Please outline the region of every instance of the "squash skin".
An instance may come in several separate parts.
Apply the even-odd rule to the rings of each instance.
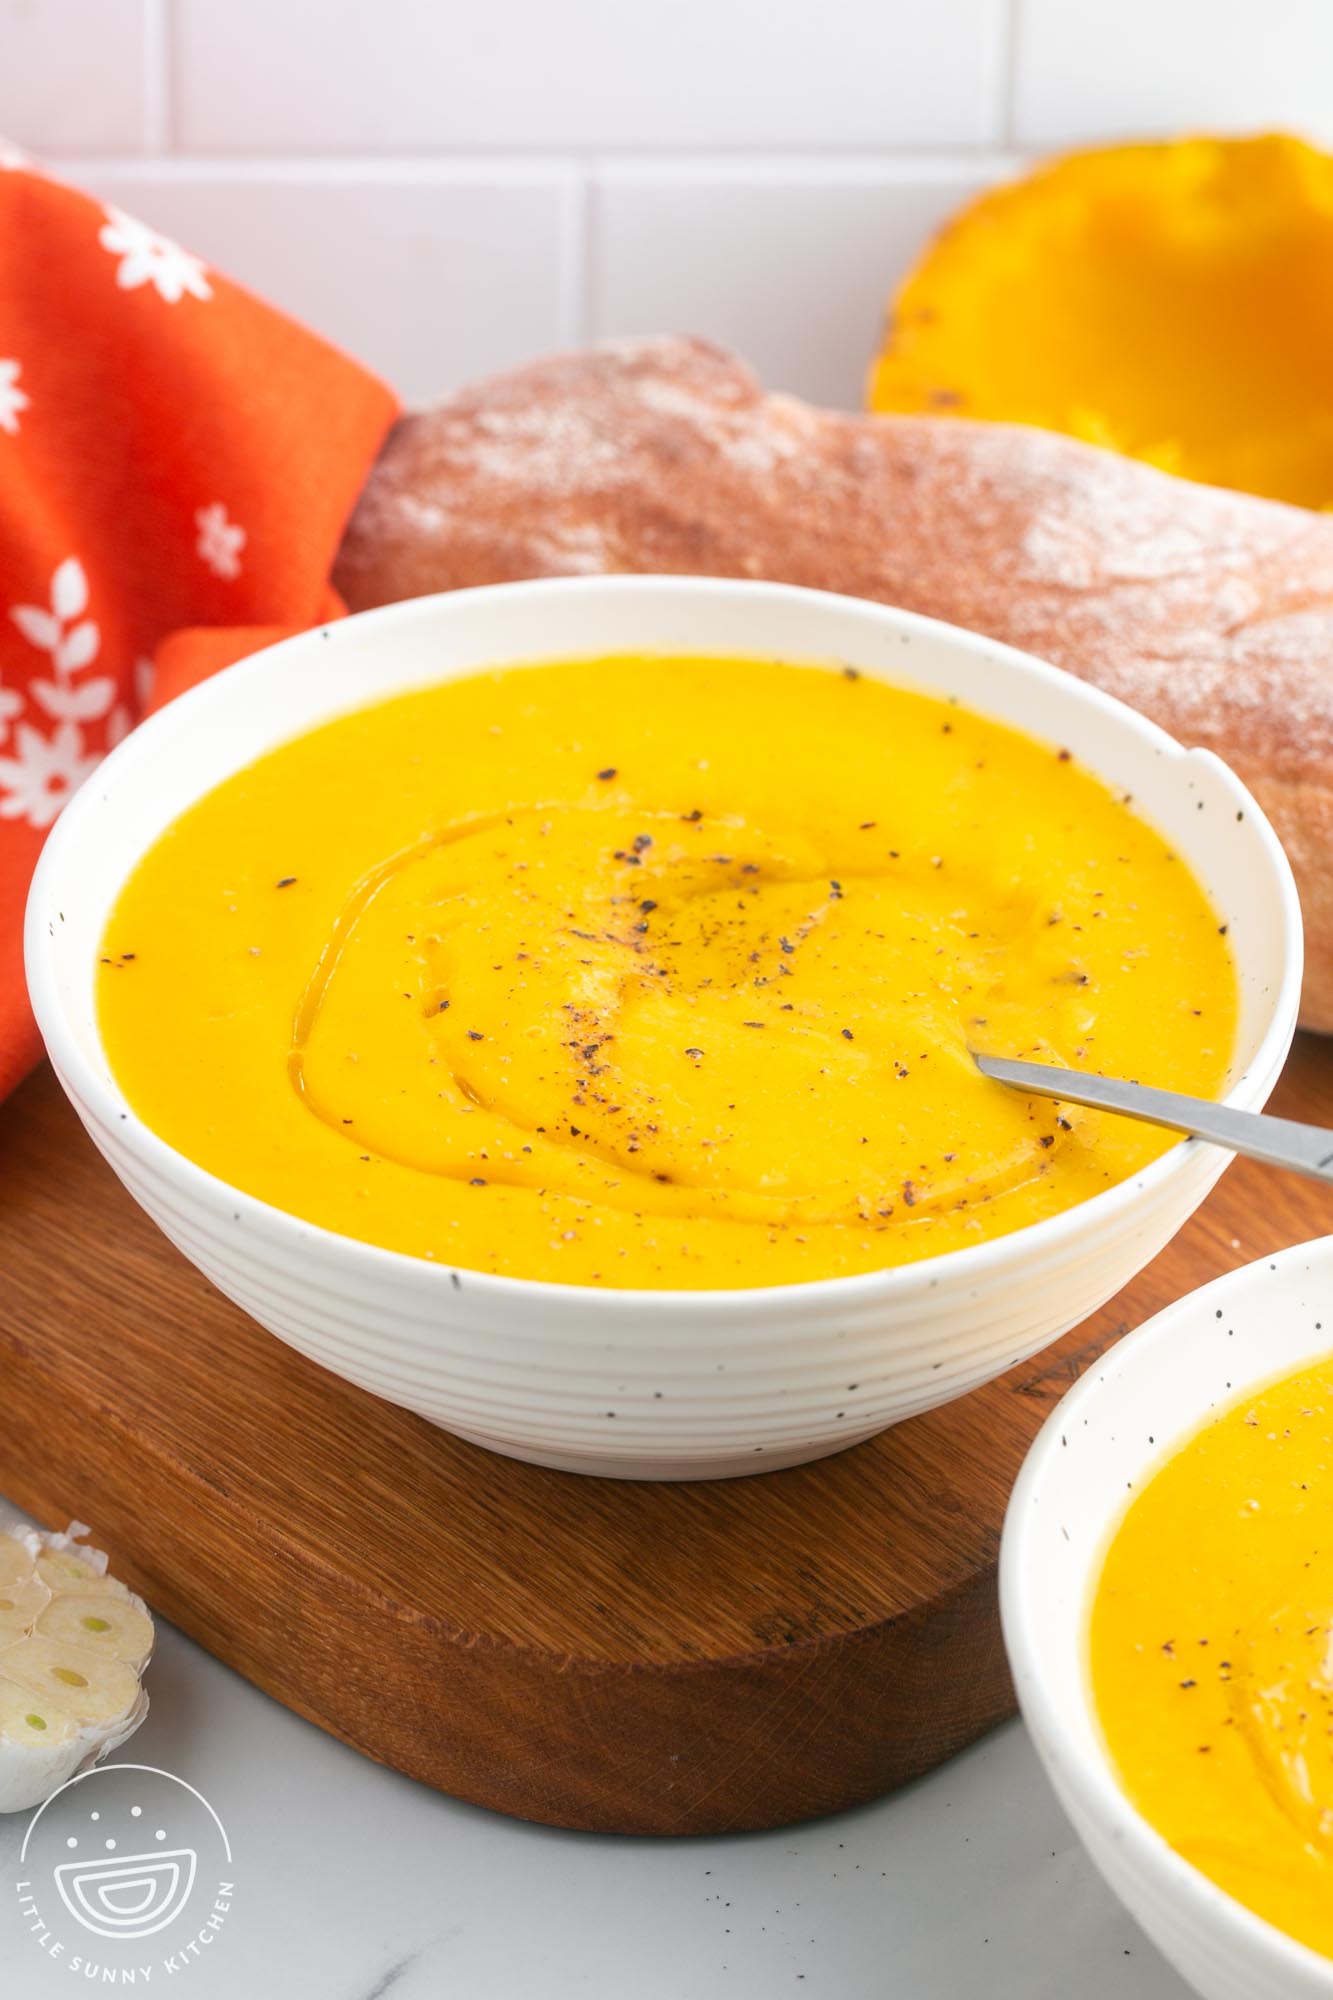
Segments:
[[[946,226],[900,287],[867,389],[874,411],[933,412],[1030,424],[1118,450],[1181,476],[1318,508],[1333,504],[1333,159],[1294,137],[1271,135],[1236,139],[1202,137],[1073,153],[979,197]]]

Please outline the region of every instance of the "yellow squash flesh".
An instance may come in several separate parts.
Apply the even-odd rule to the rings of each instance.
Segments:
[[[948,226],[905,281],[894,303],[885,346],[870,375],[869,402],[878,411],[929,411],[1037,425],[1109,447],[1189,478],[1322,508],[1333,495],[1333,159],[1290,137],[1269,136],[1135,145],[1075,154],[981,196]]]

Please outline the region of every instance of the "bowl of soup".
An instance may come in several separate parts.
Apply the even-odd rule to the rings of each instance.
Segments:
[[[622,577],[507,585],[400,603],[283,642],[176,701],[115,750],[57,823],[35,877],[26,924],[30,990],[53,1064],[86,1126],[130,1191],[221,1290],[317,1362],[472,1439],[543,1464],[630,1477],[723,1476],[789,1465],[839,1449],[1000,1373],[1090,1312],[1146,1263],[1207,1193],[1228,1156],[1131,1122],[1028,1099],[979,1077],[971,1050],[1034,1056],[1261,1106],[1294,1030],[1302,951],[1292,875],[1263,814],[1227,767],[1061,672],[976,636],[880,606],[762,583]]]
[[[1100,1360],[1059,1405],[1032,1448],[1011,1498],[1000,1560],[1003,1624],[1021,1708],[1054,1788],[1099,1869],[1166,1956],[1205,2000],[1295,2000],[1295,1996],[1333,1996],[1333,1289],[1333,1236],[1242,1267],[1165,1309]]]

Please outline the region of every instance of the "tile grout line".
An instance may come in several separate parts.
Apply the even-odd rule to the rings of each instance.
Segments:
[[[172,68],[170,0],[143,0],[145,87],[144,155],[150,159],[158,159],[170,152],[174,135],[172,96]]]
[[[571,349],[588,345],[591,314],[591,178],[585,166],[570,161],[572,173],[565,197],[559,319],[562,341]]]
[[[590,165],[583,173],[581,198],[582,202],[582,267],[579,300],[579,341],[582,346],[590,345],[595,337],[599,262],[597,185],[595,174]]]
[[[1002,41],[1000,62],[999,141],[1002,150],[1014,150],[1014,133],[1017,117],[1018,74],[1024,37],[1023,10],[1025,0],[1006,0],[1005,30]]]
[[[204,185],[229,182],[259,186],[274,182],[324,181],[393,186],[441,176],[483,182],[491,172],[507,178],[579,176],[590,186],[601,174],[678,178],[684,183],[751,178],[756,186],[810,174],[810,185],[834,184],[844,175],[883,176],[904,188],[1006,171],[1016,163],[1012,150],[998,145],[970,152],[867,152],[599,153],[587,156],[555,152],[488,152],[477,150],[409,155],[302,154],[273,156],[192,154],[171,149],[169,118],[161,141],[167,150],[109,152],[35,151],[47,171],[72,178],[89,173],[124,174]]]

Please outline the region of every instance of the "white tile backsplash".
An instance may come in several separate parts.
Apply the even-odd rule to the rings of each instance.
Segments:
[[[149,12],[154,0],[0,0],[0,134],[26,147],[69,152],[134,152],[149,143]]]
[[[1016,0],[1014,142],[1030,148],[1062,147],[1102,139],[1206,129],[1295,129],[1333,143],[1333,5],[1330,0]]]
[[[571,343],[574,336],[566,311],[566,280],[581,197],[571,174],[561,168],[477,169],[444,167],[400,175],[318,177],[287,170],[279,177],[183,176],[154,168],[130,174],[98,171],[92,190],[190,246],[216,268],[312,325],[384,374],[408,400],[424,400],[538,352]]]
[[[999,139],[1005,0],[621,0],[339,0],[175,0],[178,142],[199,151],[405,151],[461,148],[709,149],[982,145]]]
[[[876,164],[829,165],[819,172],[789,165],[610,166],[594,176],[590,230],[591,329],[596,337],[662,331],[700,333],[737,349],[769,386],[849,408],[862,402],[867,365],[877,343],[889,290],[931,233],[979,183],[976,164],[968,162],[918,178]]]
[[[770,384],[839,404],[858,402],[888,291],[931,231],[971,191],[1041,150],[1190,127],[1301,127],[1333,144],[1333,0],[0,0],[0,128],[73,180],[112,196],[358,353],[416,399],[541,351],[603,334],[689,328],[737,346]]]

